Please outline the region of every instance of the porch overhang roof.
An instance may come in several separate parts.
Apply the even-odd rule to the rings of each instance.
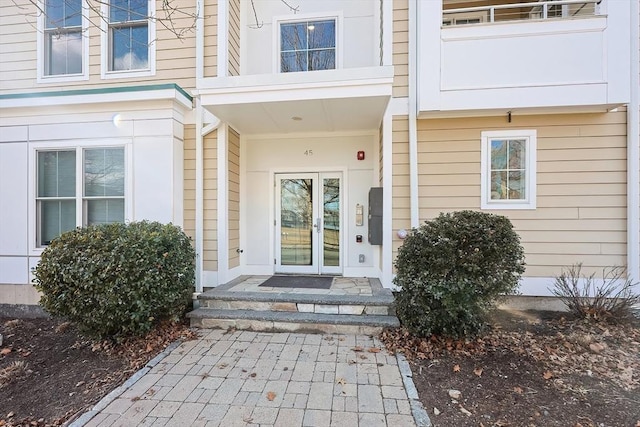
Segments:
[[[363,68],[266,75],[239,76],[209,79],[203,79],[198,91],[203,107],[243,134],[284,133],[369,130],[378,129],[392,94],[393,67],[368,67]]]

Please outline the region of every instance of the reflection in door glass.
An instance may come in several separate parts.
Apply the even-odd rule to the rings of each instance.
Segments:
[[[323,179],[324,197],[323,245],[323,266],[339,266],[339,257],[340,211],[339,188],[340,186],[338,178]]]
[[[280,229],[281,235],[281,265],[312,265],[312,235],[313,229],[312,206],[312,179],[281,179],[281,225]]]

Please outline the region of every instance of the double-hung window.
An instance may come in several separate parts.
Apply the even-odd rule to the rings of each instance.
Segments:
[[[36,232],[38,248],[45,246],[62,233],[79,226],[117,222],[124,222],[125,214],[125,156],[123,147],[109,147],[107,148],[86,148],[38,151],[36,157],[37,167],[36,193],[37,227]]]
[[[150,28],[150,5],[149,0],[109,0],[107,8],[108,19],[107,30],[108,45],[106,51],[107,71],[111,72],[116,71],[149,70],[152,59],[150,53],[151,49]]]
[[[279,27],[280,33],[280,72],[291,72],[336,69],[336,19],[319,19],[293,22],[281,22]]]
[[[481,142],[481,208],[486,209],[536,209],[536,131],[532,130],[482,131]]]
[[[40,68],[39,76],[44,78],[58,76],[82,76],[84,69],[83,63],[84,53],[83,26],[82,0],[45,0],[43,5],[44,11],[41,17],[41,44],[42,50],[41,54],[42,64]]]

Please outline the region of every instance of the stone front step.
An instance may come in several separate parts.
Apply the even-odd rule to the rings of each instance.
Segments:
[[[391,316],[395,315],[393,304],[394,300],[391,294],[386,294],[370,296],[350,295],[328,295],[284,293],[282,294],[247,292],[219,291],[215,290],[197,296],[201,307],[225,310],[240,310],[263,311],[290,312],[349,315],[372,315]]]
[[[377,335],[386,327],[396,327],[400,325],[396,316],[380,315],[350,315],[307,313],[295,311],[264,311],[232,309],[228,310],[209,308],[199,308],[187,314],[190,319],[192,327],[250,330],[255,331],[273,332],[277,331],[288,332],[304,332]]]

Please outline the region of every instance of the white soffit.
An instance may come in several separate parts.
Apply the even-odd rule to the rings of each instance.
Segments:
[[[205,107],[213,113],[243,134],[307,132],[322,131],[335,131],[377,129],[380,124],[389,100],[389,96],[377,96],[375,97],[345,98],[337,98],[318,100],[306,100],[218,105]]]
[[[378,129],[392,94],[393,72],[392,67],[372,67],[361,69],[338,70],[309,73],[295,73],[266,76],[241,76],[228,78],[219,81],[220,86],[213,85],[199,91],[203,107],[243,134],[280,133],[327,131],[365,130]]]

